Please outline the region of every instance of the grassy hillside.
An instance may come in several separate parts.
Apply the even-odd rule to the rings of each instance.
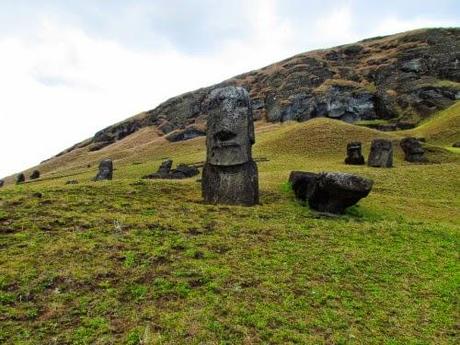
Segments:
[[[303,123],[259,125],[254,155],[269,160],[258,163],[261,189],[261,204],[252,208],[205,205],[201,202],[200,186],[196,178],[180,181],[143,181],[140,177],[157,169],[162,159],[169,156],[177,162],[197,162],[205,158],[204,138],[171,144],[144,129],[105,149],[90,154],[74,151],[72,157],[57,158],[43,165],[43,180],[18,186],[8,185],[0,191],[0,343],[9,344],[437,344],[454,344],[458,338],[458,289],[460,278],[458,267],[458,250],[460,243],[460,159],[456,153],[443,152],[438,164],[413,165],[404,161],[397,145],[395,167],[390,169],[345,166],[343,162],[346,142],[357,139],[363,142],[366,157],[371,139],[383,136],[397,141],[400,133],[384,133],[328,119],[317,119]],[[286,183],[290,170],[353,172],[375,179],[373,192],[341,218],[321,218],[295,200]],[[106,155],[115,159],[114,181],[91,183],[98,160]],[[64,185],[67,179],[79,179],[78,185]]]

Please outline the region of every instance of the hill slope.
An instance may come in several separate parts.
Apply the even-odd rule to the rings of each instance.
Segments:
[[[64,151],[62,155],[80,148],[92,151],[111,145],[143,128],[151,128],[155,135],[166,135],[171,142],[205,134],[207,96],[212,89],[226,85],[238,85],[247,88],[253,100],[255,118],[262,121],[281,122],[290,120],[303,121],[316,117],[324,116],[351,122],[359,120],[386,119],[396,123],[401,127],[411,126],[430,115],[451,105],[456,99],[460,99],[460,29],[428,29],[369,39],[343,46],[300,54],[261,69],[240,75],[215,85],[171,98],[157,107],[99,131],[95,136]]]
[[[404,161],[397,145],[394,169],[383,169],[344,165],[345,143],[357,138],[363,141],[366,156],[371,138],[383,136],[397,140],[398,133],[384,133],[326,118],[301,123],[258,124],[254,157],[266,159],[258,163],[262,204],[252,208],[203,205],[197,178],[179,181],[139,180],[141,176],[156,170],[162,158],[169,156],[177,162],[196,162],[204,159],[204,137],[174,144],[153,136],[150,128],[145,128],[98,152],[75,151],[63,167],[50,165],[50,172],[38,181],[0,189],[0,344],[331,344],[360,342],[368,344],[398,343],[454,344],[457,337],[458,248],[460,244],[460,162],[457,154],[438,164],[413,165]],[[371,194],[341,218],[321,218],[295,200],[286,183],[291,170],[352,172],[372,178],[376,182]],[[106,154],[116,158],[114,181],[90,182],[96,171],[95,161]],[[64,185],[67,179],[78,179],[79,185]]]

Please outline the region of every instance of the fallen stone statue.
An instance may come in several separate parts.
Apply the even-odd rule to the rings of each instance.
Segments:
[[[424,154],[425,152],[420,141],[413,137],[407,137],[401,140],[400,145],[405,155],[405,160],[409,162],[423,163],[428,161]]]
[[[108,180],[112,180],[113,174],[113,163],[111,159],[105,159],[100,162],[99,166],[99,170],[95,178],[94,177],[94,181]]]
[[[315,210],[321,212],[337,214],[343,214],[347,208],[355,204],[361,199],[367,196],[371,191],[373,184],[372,180],[356,175],[346,173],[332,172],[328,172],[317,174],[309,172],[294,171],[290,173],[289,181],[297,198],[303,201],[307,201],[310,207]]]
[[[205,202],[216,204],[245,205],[249,206],[259,203],[258,174],[257,166],[252,157],[252,146],[255,141],[255,137],[251,102],[248,92],[242,87],[229,86],[213,90],[209,96],[206,145],[207,149],[207,155],[202,177],[202,194]]]
[[[362,146],[360,142],[351,142],[347,144],[347,156],[345,159],[345,164],[354,165],[361,165],[365,164],[365,161],[361,151]]]
[[[159,168],[157,172],[143,177],[145,179],[182,179],[189,178],[195,176],[199,174],[199,170],[194,166],[183,164],[179,164],[174,170],[172,167],[173,161],[169,159],[164,161],[163,161]]]

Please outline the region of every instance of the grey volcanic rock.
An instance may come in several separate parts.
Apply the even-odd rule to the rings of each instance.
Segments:
[[[405,154],[405,160],[409,162],[427,162],[427,160],[425,156],[424,155],[424,150],[420,141],[413,137],[407,137],[403,139],[402,139],[400,143],[400,145]]]
[[[24,173],[21,173],[17,175],[16,178],[16,184],[19,184],[25,182],[25,177]]]
[[[32,180],[34,179],[38,179],[40,177],[40,173],[39,170],[34,170],[31,175],[30,178]]]
[[[290,178],[296,197],[302,200],[307,200],[310,207],[316,211],[337,214],[343,214],[347,208],[354,205],[361,199],[367,196],[371,191],[373,184],[372,180],[351,174],[332,172],[317,174],[305,172],[292,172]]]
[[[381,167],[388,168],[393,166],[393,146],[391,140],[381,139],[376,139],[372,141],[371,148],[368,159],[368,166],[375,167]]]
[[[170,133],[165,137],[168,141],[172,142],[176,142],[181,141],[192,139],[197,137],[206,135],[205,131],[200,129],[195,126],[190,126],[184,129],[176,130]]]
[[[98,173],[94,179],[95,181],[108,180],[112,180],[113,174],[113,163],[111,159],[105,159],[101,161],[99,165],[99,169]]]
[[[351,142],[347,144],[347,156],[345,159],[345,164],[354,165],[364,165],[365,161],[361,151],[362,146],[360,142]]]
[[[159,168],[157,172],[143,177],[145,179],[182,179],[189,178],[195,176],[199,174],[199,170],[194,166],[183,164],[179,164],[175,169],[171,169],[173,161],[169,159],[164,161],[163,161]]]
[[[0,187],[1,189],[4,185],[4,180],[0,180]]]
[[[252,116],[252,109],[250,97],[246,90],[240,87],[226,87],[212,91],[209,97],[208,112],[208,128],[206,141],[207,151],[207,156],[202,175],[202,193],[205,202],[217,204],[236,204],[250,206],[258,203],[259,198],[257,165],[252,158],[252,146],[255,141],[254,126]]]

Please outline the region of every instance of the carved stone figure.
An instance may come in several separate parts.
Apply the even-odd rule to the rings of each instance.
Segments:
[[[345,160],[345,164],[354,165],[361,165],[365,164],[365,161],[363,156],[361,152],[361,143],[359,142],[351,142],[347,144],[347,156]]]
[[[309,206],[313,209],[322,212],[337,214],[341,214],[345,212],[346,208],[350,207],[369,194],[373,185],[373,181],[369,179],[356,175],[345,173],[333,172],[329,172],[317,174],[309,172],[295,171],[291,173],[289,180],[297,198],[304,201],[308,201]]]
[[[207,158],[203,169],[202,184],[202,192],[205,202],[220,204],[237,204],[250,206],[258,203],[259,199],[257,166],[252,157],[252,146],[255,141],[255,137],[251,103],[249,95],[245,88],[229,86],[213,90],[209,96],[207,131]]]
[[[402,139],[400,143],[400,145],[405,154],[405,160],[409,162],[427,162],[427,160],[425,156],[424,157],[424,152],[425,152],[420,141],[413,137],[407,137],[403,139]]]
[[[17,175],[16,178],[16,184],[19,184],[25,182],[25,177],[24,173],[21,173]]]
[[[173,170],[172,167],[173,161],[169,159],[164,161],[163,161],[159,168],[157,172],[147,175],[142,178],[147,179],[183,179],[192,177],[198,175],[199,171],[197,167],[192,165],[180,164]]]
[[[393,167],[393,148],[391,140],[381,139],[374,139],[371,144],[371,148],[368,159],[368,166],[375,167]]]
[[[112,180],[113,172],[113,163],[111,159],[105,159],[100,162],[99,166],[99,170],[94,180],[96,181],[105,180]]]

